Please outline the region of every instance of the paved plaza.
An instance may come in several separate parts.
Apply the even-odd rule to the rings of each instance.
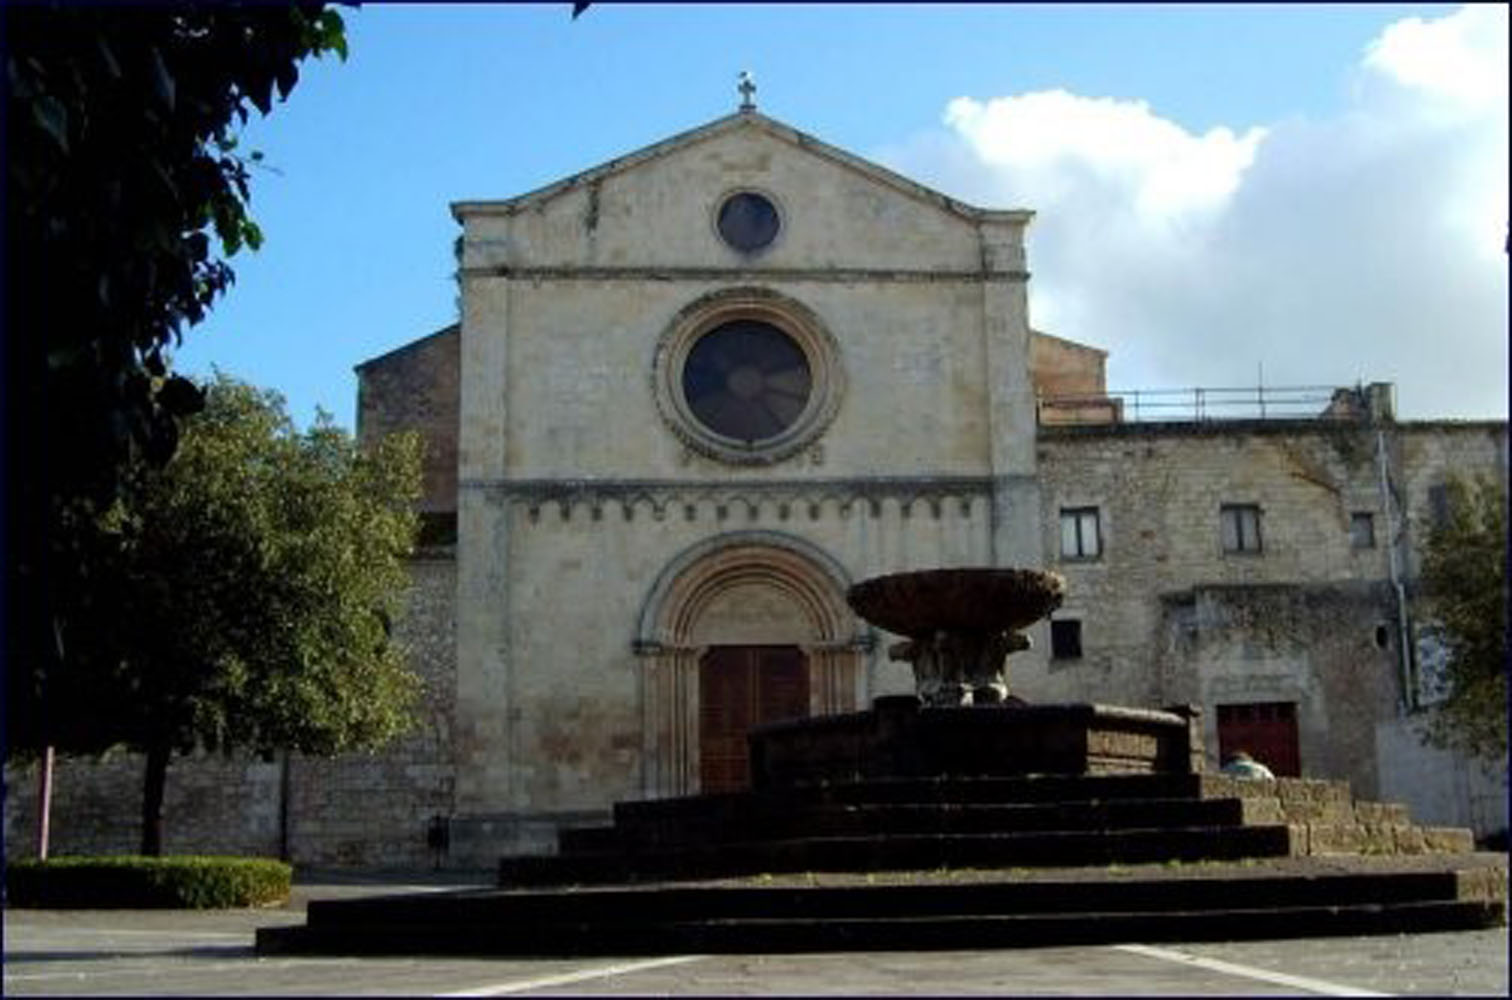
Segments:
[[[256,927],[303,923],[308,900],[450,888],[458,879],[416,878],[406,883],[349,879],[303,882],[284,906],[252,911],[60,911],[9,909],[4,914],[4,991],[7,996],[153,995],[158,996],[318,995],[487,996],[516,994],[651,995],[1508,995],[1508,929],[1434,934],[1220,943],[1105,946],[967,951],[681,956],[650,958],[523,959],[258,957],[252,946]]]

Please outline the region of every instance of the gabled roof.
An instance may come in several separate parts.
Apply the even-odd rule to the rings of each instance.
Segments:
[[[454,322],[431,334],[423,336],[384,353],[371,358],[354,365],[354,371],[359,373],[370,367],[382,364],[391,360],[397,356],[417,349],[437,339],[450,335],[457,335],[460,331],[460,322]]]
[[[755,111],[739,111],[520,196],[505,200],[452,202],[451,208],[454,218],[460,223],[466,215],[510,215],[540,206],[565,192],[638,167],[673,153],[740,129],[755,129],[808,153],[864,175],[879,184],[969,221],[998,221],[1027,222],[1034,214],[1031,210],[1017,209],[999,210],[979,208],[956,200],[883,167],[833,146]]]
[[[1054,342],[1066,348],[1097,354],[1105,357],[1109,354],[1107,350],[1046,333],[1042,331],[1031,328],[1031,334],[1035,337]]]

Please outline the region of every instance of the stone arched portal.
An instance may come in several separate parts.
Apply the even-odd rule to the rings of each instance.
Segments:
[[[711,649],[730,646],[798,647],[806,662],[809,715],[821,715],[855,710],[864,695],[867,631],[844,601],[849,579],[841,565],[811,543],[775,532],[739,532],[713,538],[689,548],[669,563],[653,585],[643,606],[634,646],[638,656],[643,717],[643,793],[654,798],[690,794],[699,790],[699,666]]]

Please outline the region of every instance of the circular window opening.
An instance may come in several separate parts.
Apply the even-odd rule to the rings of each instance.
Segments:
[[[805,411],[813,388],[809,361],[801,347],[779,328],[760,320],[740,319],[721,324],[699,338],[688,354],[682,373],[683,394],[690,411],[701,424],[719,435],[749,443],[771,439],[791,427]]]
[[[772,464],[806,449],[824,432],[839,410],[845,383],[838,346],[820,318],[803,304],[765,288],[738,287],[716,290],[688,304],[674,316],[659,339],[652,363],[652,380],[657,410],[676,436],[693,451],[722,462],[741,465]]]
[[[775,205],[763,195],[752,192],[740,192],[726,199],[719,209],[717,223],[720,235],[728,245],[742,252],[754,252],[771,244],[778,234],[780,222]]]

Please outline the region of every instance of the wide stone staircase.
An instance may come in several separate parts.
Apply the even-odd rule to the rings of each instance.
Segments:
[[[499,885],[513,886],[707,878],[782,872],[912,870],[945,868],[1074,866],[1257,859],[1339,854],[1391,855],[1473,851],[1469,830],[1414,826],[1403,805],[1353,801],[1347,782],[1287,778],[1250,782],[1207,773],[1130,775],[890,779],[802,784],[759,791],[616,804],[613,825],[562,831],[557,855],[506,858],[500,863]]]
[[[999,947],[1080,943],[1400,933],[1496,926],[1506,922],[1507,855],[1476,852],[1469,831],[1417,826],[1401,805],[1354,801],[1345,782],[1296,779],[1241,781],[1216,774],[1154,774],[896,778],[799,783],[747,792],[616,804],[613,825],[563,831],[558,855],[503,858],[497,889],[309,904],[307,926],[259,930],[258,949],[270,953],[639,954]]]

